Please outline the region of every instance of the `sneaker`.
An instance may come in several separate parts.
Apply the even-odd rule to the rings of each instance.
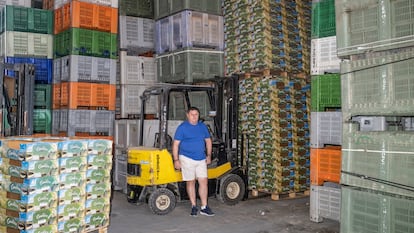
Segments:
[[[200,214],[207,216],[213,216],[215,215],[213,211],[207,206],[205,208],[200,210]]]
[[[198,208],[196,206],[192,206],[191,212],[190,216],[195,217],[197,217]]]

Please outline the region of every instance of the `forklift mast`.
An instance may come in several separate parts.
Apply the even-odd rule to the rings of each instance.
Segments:
[[[186,109],[194,105],[189,98],[190,92],[205,92],[207,97],[206,101],[210,111],[212,119],[211,133],[213,144],[213,159],[218,158],[218,164],[222,164],[228,161],[237,166],[238,143],[237,139],[238,135],[237,131],[238,121],[238,76],[232,76],[230,77],[216,77],[203,83],[204,85],[166,84],[156,85],[145,90],[141,97],[141,108],[139,137],[139,146],[143,146],[144,134],[144,130],[146,119],[146,106],[150,98],[154,96],[158,96],[158,108],[157,113],[159,122],[158,131],[156,138],[156,142],[153,146],[162,149],[170,149],[172,138],[168,135],[169,121],[169,111],[173,106],[170,105],[171,93],[179,92],[184,94]]]

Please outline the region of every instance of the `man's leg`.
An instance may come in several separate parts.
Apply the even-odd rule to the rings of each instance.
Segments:
[[[187,193],[189,197],[190,201],[192,205],[192,206],[196,206],[196,199],[195,182],[197,181],[193,180],[189,180],[191,181],[186,181],[186,187]]]
[[[202,178],[198,178],[199,187],[198,190],[201,202],[201,206],[205,207],[206,205],[207,207],[208,191],[208,178],[204,177]]]

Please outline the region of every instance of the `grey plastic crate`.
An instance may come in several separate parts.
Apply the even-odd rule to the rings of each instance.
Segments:
[[[61,69],[55,68],[57,71],[61,70],[60,81],[81,82],[95,82],[100,83],[115,84],[116,80],[116,70],[117,68],[115,59],[103,58],[87,56],[74,55],[71,55],[60,58],[61,62],[60,61]],[[59,65],[57,62],[55,65]]]
[[[219,50],[224,50],[224,40],[223,17],[200,12],[190,11],[186,10],[175,14],[157,21],[155,25],[156,29],[156,43],[155,50],[157,54],[160,54],[173,51],[184,48],[205,48]]]
[[[340,186],[338,187],[321,186],[311,185],[310,202],[310,220],[314,222],[322,222],[324,218],[330,219],[338,221],[340,220],[341,194],[341,190]]]
[[[155,34],[155,21],[151,19],[127,16],[119,16],[119,34],[120,43],[119,47],[122,49],[126,49],[130,54],[132,53],[139,54],[155,50],[154,49]]]
[[[316,148],[320,148],[325,147],[323,146],[327,144],[334,145],[342,145],[342,112],[311,112],[311,136],[310,141],[311,143],[311,147]]]
[[[115,113],[114,111],[96,110],[75,110],[61,109],[59,115],[60,115],[59,124],[59,132],[64,132],[68,136],[75,136],[79,134],[83,135],[88,134],[92,136],[97,135],[113,136],[114,119]],[[54,130],[56,127],[53,127]]]

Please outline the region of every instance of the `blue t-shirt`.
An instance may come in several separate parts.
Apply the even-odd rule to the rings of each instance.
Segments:
[[[186,121],[179,125],[175,133],[174,139],[180,141],[179,150],[179,155],[183,155],[190,158],[194,160],[202,160],[206,158],[205,151],[205,139],[210,138],[210,134],[206,125],[202,122],[198,122],[197,125],[193,125]]]

